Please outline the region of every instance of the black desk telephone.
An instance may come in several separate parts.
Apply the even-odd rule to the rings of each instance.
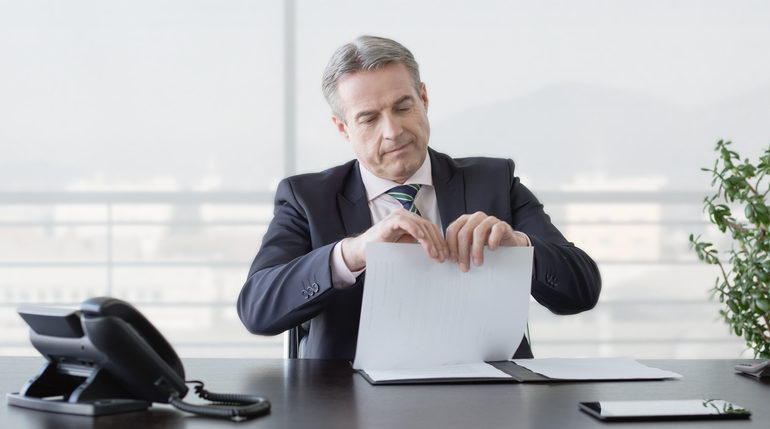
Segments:
[[[241,420],[268,412],[270,407],[269,401],[259,396],[209,393],[200,381],[188,381],[197,384],[195,390],[200,397],[214,403],[206,405],[193,404],[181,401],[188,392],[183,365],[175,351],[155,327],[129,303],[114,298],[100,297],[90,299],[82,303],[80,310],[33,307],[22,307],[17,311],[30,327],[30,338],[33,345],[48,361],[36,376],[26,383],[21,392],[8,395],[8,404],[40,410],[72,414],[99,415],[146,409],[154,402],[168,403],[184,411],[206,416]]]

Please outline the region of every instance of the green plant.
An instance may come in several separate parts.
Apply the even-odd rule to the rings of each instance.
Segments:
[[[701,169],[712,174],[711,186],[716,188],[715,194],[704,198],[704,211],[723,234],[728,234],[732,239],[731,247],[722,253],[728,259],[720,259],[718,250],[713,243],[705,242],[691,234],[689,240],[699,259],[719,267],[722,275],[716,278],[713,294],[725,305],[719,312],[735,334],[744,338],[756,357],[770,358],[770,235],[767,230],[770,225],[770,208],[767,204],[767,196],[770,189],[768,178],[770,171],[770,147],[766,150],[755,165],[748,159],[741,161],[740,156],[729,148],[732,142],[719,140],[714,150],[719,154],[712,169]],[[733,214],[732,209],[742,209],[743,215],[740,219]]]

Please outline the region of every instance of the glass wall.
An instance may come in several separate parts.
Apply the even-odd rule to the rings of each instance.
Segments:
[[[0,354],[33,353],[14,307],[27,302],[76,305],[88,296],[108,294],[131,300],[157,324],[184,356],[282,356],[282,337],[250,336],[237,319],[234,303],[272,212],[272,194],[278,181],[287,174],[321,170],[352,158],[352,151],[331,125],[329,110],[320,93],[320,75],[333,49],[361,34],[383,35],[403,42],[417,56],[430,101],[431,147],[454,156],[484,155],[513,158],[522,181],[538,195],[562,233],[597,259],[605,283],[597,309],[577,316],[555,316],[532,301],[530,329],[536,356],[732,357],[745,354],[743,342],[729,333],[708,293],[718,272],[697,262],[686,238],[691,232],[719,239],[700,210],[711,179],[699,169],[713,164],[715,141],[730,138],[743,156],[756,156],[770,144],[770,56],[769,6],[764,2],[534,1],[421,2],[207,1],[56,2],[0,0],[0,313]]]
[[[23,1],[3,1],[0,10],[0,202],[0,353],[32,353],[25,326],[14,310],[20,303],[50,303],[74,305],[94,295],[113,295],[133,302],[166,334],[183,355],[282,355],[282,337],[260,338],[246,333],[235,312],[235,300],[272,214],[272,196],[276,184],[283,176],[284,8],[281,2],[227,1]]]

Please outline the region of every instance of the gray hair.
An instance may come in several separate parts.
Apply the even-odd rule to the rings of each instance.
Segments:
[[[322,92],[334,115],[344,119],[344,114],[337,98],[336,90],[339,81],[346,76],[355,72],[376,70],[392,63],[401,63],[406,67],[412,78],[415,88],[419,94],[421,90],[421,81],[419,73],[419,67],[412,54],[407,48],[394,40],[373,36],[364,35],[359,37],[352,42],[342,46],[335,51],[324,71],[322,81]]]

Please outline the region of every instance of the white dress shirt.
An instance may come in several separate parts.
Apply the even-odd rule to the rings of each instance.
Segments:
[[[400,202],[386,193],[391,188],[403,185],[389,180],[380,178],[376,176],[359,163],[362,181],[366,191],[371,218],[373,225],[381,221],[392,212],[403,208]],[[415,203],[422,217],[437,225],[440,231],[442,227],[434,186],[432,179],[430,158],[427,154],[421,167],[403,184],[418,184],[422,185],[415,197]],[[333,248],[331,262],[332,283],[334,287],[344,287],[354,284],[357,277],[363,270],[353,272],[349,270],[342,256],[341,245],[339,241]]]

